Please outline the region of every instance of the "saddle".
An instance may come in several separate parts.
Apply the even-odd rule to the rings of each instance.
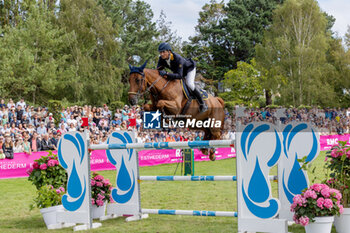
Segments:
[[[195,95],[193,95],[192,91],[187,87],[186,83],[181,80],[181,84],[183,92],[187,100],[192,99],[190,100],[195,99],[196,99]],[[208,98],[208,94],[205,90],[201,89],[200,90],[201,96],[203,100],[207,100],[209,97]]]
[[[187,100],[185,105],[181,112],[181,114],[185,114],[187,111],[193,99],[197,99],[196,97],[188,87],[187,86],[185,81],[181,80],[181,84],[183,92]],[[200,90],[201,96],[204,101],[208,99],[209,98],[208,94],[205,90],[201,89]]]

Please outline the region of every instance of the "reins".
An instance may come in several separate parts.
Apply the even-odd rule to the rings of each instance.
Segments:
[[[142,91],[142,88],[145,84],[146,86],[149,84],[145,77],[145,73],[143,72],[138,73],[142,76],[141,83],[139,86],[138,92],[128,92],[128,94],[133,94],[137,96],[138,97],[145,94],[149,93],[154,97],[157,102],[158,100],[158,98],[170,82],[170,80],[169,79],[166,83],[159,92],[155,86],[157,82],[163,78],[161,76],[158,78],[152,83],[150,85],[145,91]],[[155,89],[155,93],[152,92],[152,87],[154,91]]]

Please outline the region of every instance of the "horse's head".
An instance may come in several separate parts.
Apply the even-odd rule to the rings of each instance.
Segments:
[[[144,71],[145,66],[146,68],[147,61],[140,67],[136,67],[129,65],[130,71],[129,82],[130,88],[128,93],[129,97],[129,101],[131,105],[136,105],[138,102],[138,96],[140,96],[146,89],[147,85],[145,76]]]

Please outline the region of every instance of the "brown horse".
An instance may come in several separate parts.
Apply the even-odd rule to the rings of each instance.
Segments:
[[[129,65],[130,70],[129,85],[130,83],[129,97],[129,101],[132,105],[136,105],[139,97],[149,91],[152,104],[147,104],[143,106],[145,111],[154,111],[158,110],[169,115],[185,115],[192,119],[200,120],[204,121],[209,119],[221,122],[221,126],[217,125],[213,127],[202,128],[190,127],[204,131],[204,140],[216,140],[220,139],[224,123],[224,119],[225,115],[224,110],[224,101],[220,98],[209,95],[206,103],[208,106],[208,111],[199,114],[199,104],[194,99],[185,112],[182,112],[187,100],[183,92],[180,80],[172,80],[170,81],[160,76],[158,70],[146,69],[145,68],[147,62],[140,67],[133,67]],[[209,156],[211,160],[215,160],[215,149],[209,149]],[[208,150],[203,150],[204,154],[208,152]]]

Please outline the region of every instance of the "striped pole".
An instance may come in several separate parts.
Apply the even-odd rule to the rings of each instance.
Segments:
[[[199,216],[226,217],[238,217],[238,213],[237,212],[217,211],[207,211],[187,210],[173,210],[155,209],[143,209],[141,210],[142,214],[150,214],[169,215],[182,215]]]
[[[143,143],[132,143],[110,144],[106,144],[90,145],[89,149],[95,150],[99,150],[122,149],[180,149],[191,148],[189,149],[198,148],[214,148],[229,147],[233,147],[234,143],[234,140],[212,140],[208,141],[198,141],[176,142],[165,142]]]
[[[140,176],[140,179],[138,180],[145,181],[237,181],[237,177],[235,176]],[[277,180],[278,177],[276,176],[269,176],[269,179],[272,180]]]

